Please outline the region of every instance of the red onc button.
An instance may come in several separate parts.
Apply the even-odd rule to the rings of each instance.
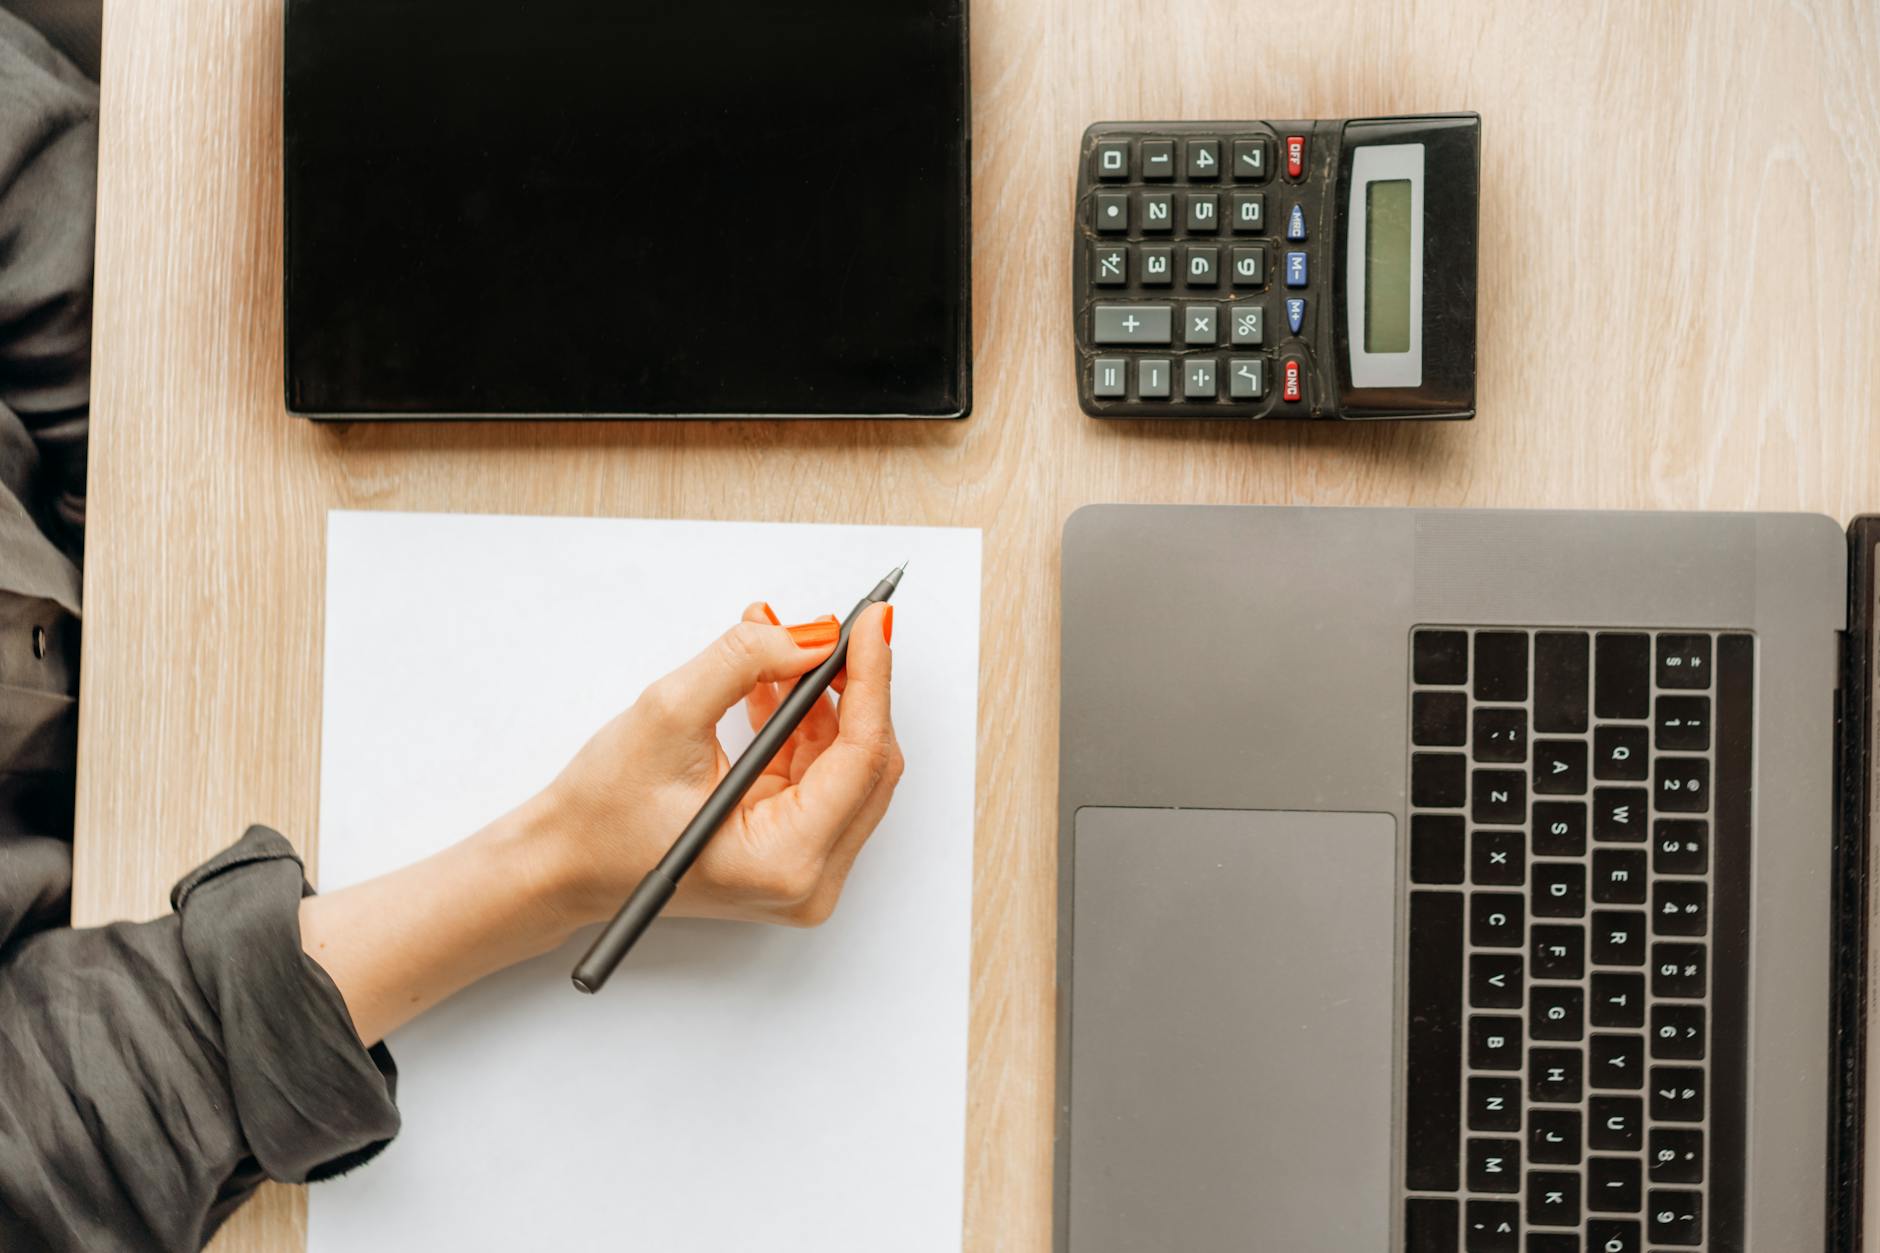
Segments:
[[[1302,398],[1301,363],[1298,358],[1287,358],[1283,364],[1283,401],[1296,402]]]
[[[1304,168],[1305,150],[1305,136],[1287,136],[1286,145],[1287,177],[1295,179],[1302,177]]]

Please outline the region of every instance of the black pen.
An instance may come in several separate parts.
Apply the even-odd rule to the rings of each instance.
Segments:
[[[832,654],[795,684],[655,868],[643,878],[573,971],[573,986],[585,993],[597,992],[675,892],[679,881],[845,665],[852,626],[868,606],[889,601],[905,570],[905,563],[886,576],[851,612],[841,624],[838,640]]]

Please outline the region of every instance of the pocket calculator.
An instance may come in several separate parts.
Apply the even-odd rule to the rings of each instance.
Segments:
[[[1085,412],[1099,418],[1342,419],[1466,419],[1474,416],[1480,121],[1476,113],[1307,121],[1098,123],[1083,135],[1077,192],[1073,286],[1079,396]]]

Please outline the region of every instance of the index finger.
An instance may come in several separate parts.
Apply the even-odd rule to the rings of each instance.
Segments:
[[[836,739],[809,767],[798,784],[778,798],[795,804],[797,820],[805,823],[824,840],[832,842],[840,835],[887,774],[898,776],[902,762],[891,719],[892,652],[887,639],[888,607],[877,605],[865,610],[852,629],[847,657],[847,685],[837,708],[838,729]]]

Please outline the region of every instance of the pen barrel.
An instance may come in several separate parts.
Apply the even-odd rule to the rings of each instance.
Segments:
[[[599,991],[628,951],[657,917],[677,889],[677,883],[656,869],[644,877],[614,917],[597,937],[573,972],[572,979],[577,990],[591,994]]]

